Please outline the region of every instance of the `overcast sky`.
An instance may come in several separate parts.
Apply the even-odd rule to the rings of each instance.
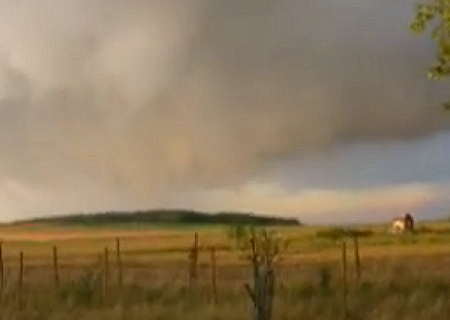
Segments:
[[[446,216],[450,208],[450,115],[442,111],[440,103],[450,98],[448,82],[437,83],[426,80],[425,75],[434,58],[434,43],[425,36],[413,36],[407,29],[414,12],[414,1],[394,0],[109,0],[0,0],[0,220],[11,220],[43,215],[77,212],[155,208],[188,208],[211,211],[240,210],[296,217],[306,222],[330,223],[385,220],[410,210],[419,219]]]

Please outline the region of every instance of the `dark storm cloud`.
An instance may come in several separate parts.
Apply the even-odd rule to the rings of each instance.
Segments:
[[[178,188],[214,187],[220,185],[237,185],[260,173],[267,164],[287,155],[304,154],[338,144],[361,140],[415,139],[448,128],[450,120],[439,111],[439,103],[445,96],[441,87],[424,82],[425,70],[432,60],[433,47],[430,41],[414,38],[408,33],[407,24],[413,9],[413,1],[363,1],[349,0],[327,1],[258,0],[146,1],[83,0],[67,1],[38,0],[30,3],[1,0],[0,8],[1,43],[11,57],[3,66],[4,89],[0,107],[0,175],[33,184],[56,185],[70,175],[80,175],[139,192],[143,195],[172,192]]]

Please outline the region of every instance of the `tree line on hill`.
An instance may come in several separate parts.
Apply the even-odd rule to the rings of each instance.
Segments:
[[[161,224],[217,224],[240,225],[250,225],[269,226],[273,225],[282,226],[290,226],[301,225],[299,220],[292,218],[286,218],[271,216],[257,215],[253,213],[221,212],[215,214],[189,210],[148,210],[144,211],[139,211],[129,212],[119,211],[92,213],[83,213],[60,216],[44,217],[15,222],[15,224],[34,223],[48,223],[72,225],[101,225],[121,223],[138,223]]]

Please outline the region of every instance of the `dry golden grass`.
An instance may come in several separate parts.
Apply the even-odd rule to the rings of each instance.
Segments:
[[[35,226],[25,227],[0,227],[0,237],[4,242],[5,270],[6,285],[1,299],[0,314],[3,319],[151,319],[237,319],[249,319],[249,301],[243,286],[250,278],[250,269],[241,252],[233,249],[233,242],[228,239],[226,228],[219,227],[183,228],[88,228]],[[376,320],[405,319],[447,319],[450,312],[450,239],[448,234],[422,234],[412,237],[398,237],[387,234],[377,225],[375,236],[361,239],[362,279],[359,289],[355,287],[352,248],[349,241],[350,290],[349,295],[349,319]],[[344,314],[341,279],[339,242],[316,238],[317,228],[290,228],[277,228],[279,236],[292,241],[277,267],[277,284],[274,319],[312,319],[316,320],[341,319]],[[194,287],[188,288],[187,252],[172,249],[187,249],[192,245],[194,230],[199,233],[200,246],[218,246],[231,248],[217,253],[219,302],[215,306],[211,301],[211,272],[208,252],[201,252],[199,259],[199,279]],[[124,288],[120,295],[117,288],[117,271],[114,252],[115,237],[122,238],[124,274]],[[61,287],[54,288],[51,249],[54,244],[59,248]],[[109,276],[104,297],[101,255],[105,247],[111,248]],[[21,250],[25,254],[24,285],[21,300],[18,289],[18,254]]]

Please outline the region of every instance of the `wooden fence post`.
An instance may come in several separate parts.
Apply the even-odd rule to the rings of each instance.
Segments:
[[[58,262],[58,258],[57,247],[55,246],[53,246],[53,266],[54,276],[55,286],[58,287],[60,283],[59,273]]]
[[[109,279],[109,252],[107,247],[105,247],[104,252],[103,263],[104,261],[103,272],[103,277],[104,275],[103,282],[103,296],[105,303],[107,300],[107,294]]]
[[[343,288],[342,286],[343,292],[343,296],[344,310],[344,314],[345,318],[347,318],[348,312],[348,303],[347,299],[348,294],[347,271],[347,256],[346,243],[344,239],[342,242],[342,282]]]
[[[361,264],[360,260],[359,247],[358,236],[355,236],[354,239],[355,260],[356,270],[356,286],[359,287],[360,280],[361,274]]]
[[[0,241],[0,295],[2,295],[4,290],[4,270],[3,253],[3,241]]]
[[[217,280],[216,261],[216,257],[215,252],[216,254],[216,250],[213,246],[211,249],[211,263],[212,291],[212,292],[213,301],[216,305],[218,301],[217,284]]]
[[[22,294],[23,286],[24,268],[24,256],[23,251],[20,251],[19,264],[19,275],[18,284],[19,298],[18,296],[19,308],[23,307],[22,306]]]
[[[194,243],[189,253],[189,286],[193,286],[192,285],[197,278],[197,270],[198,254],[199,250],[198,245],[198,234],[197,231],[194,235]]]
[[[118,238],[116,238],[116,249],[117,269],[117,279],[119,292],[123,291],[122,290],[123,282],[123,271],[121,257],[121,252],[120,239]]]
[[[196,279],[198,275],[197,264],[198,260],[199,248],[198,234],[199,233],[195,232],[194,237],[194,245],[193,247],[194,251],[193,272],[194,278]]]
[[[195,232],[194,237],[194,247],[197,248],[198,248],[198,234],[199,233]]]

